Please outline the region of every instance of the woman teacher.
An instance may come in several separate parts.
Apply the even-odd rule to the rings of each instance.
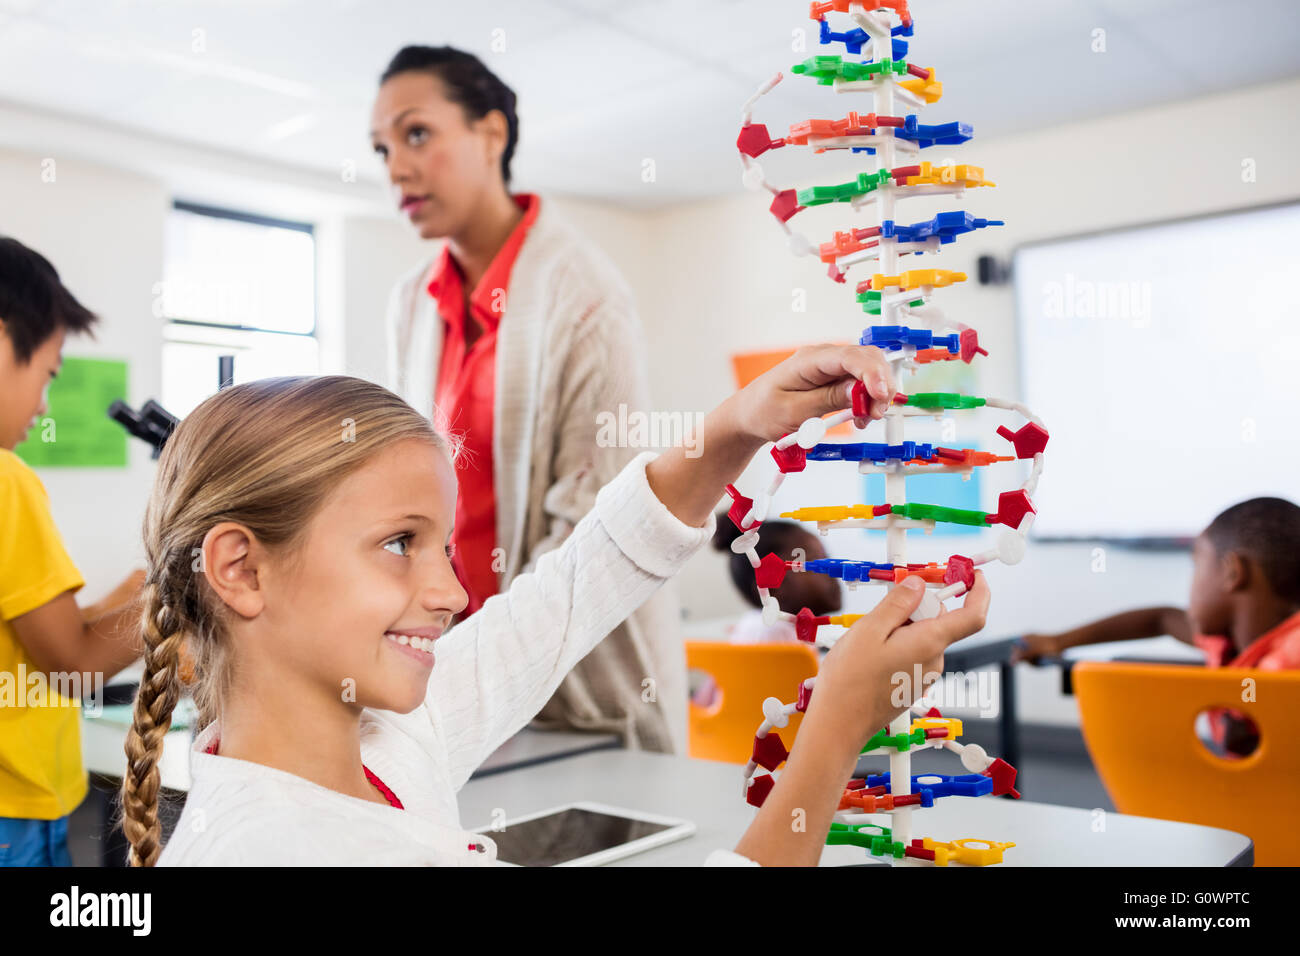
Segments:
[[[641,449],[597,445],[599,413],[649,408],[643,332],[629,290],[612,264],[578,235],[542,197],[509,193],[510,163],[519,137],[514,93],[473,55],[448,47],[409,46],[398,51],[382,75],[372,114],[372,144],[387,168],[395,201],[423,239],[446,240],[430,261],[401,279],[389,299],[389,387],[464,441],[454,535],[460,579],[469,595],[468,615],[561,542],[594,503],[596,493]],[[618,732],[630,748],[686,753],[686,671],[676,595],[666,586],[606,638],[568,677],[538,717],[538,726]]]

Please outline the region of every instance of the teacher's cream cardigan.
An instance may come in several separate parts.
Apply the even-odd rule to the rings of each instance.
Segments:
[[[599,414],[649,409],[648,376],[644,362],[645,336],[628,288],[610,261],[562,220],[547,200],[542,205],[513,265],[496,347],[493,459],[498,547],[505,549],[498,570],[499,591],[563,541],[593,505],[596,493],[641,449],[598,446]],[[670,585],[656,593],[577,665],[539,714],[538,725],[617,732],[629,748],[686,753],[686,672],[678,601]],[[388,308],[388,386],[431,419],[444,327],[427,289],[432,262],[404,276],[393,291]]]

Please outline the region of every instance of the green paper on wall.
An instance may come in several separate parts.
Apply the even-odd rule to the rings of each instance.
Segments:
[[[27,440],[15,448],[16,454],[32,467],[100,467],[123,468],[128,464],[127,433],[119,424],[108,417],[107,410],[114,400],[127,398],[127,363],[120,361],[74,358],[66,358],[49,389],[47,412],[29,432]]]

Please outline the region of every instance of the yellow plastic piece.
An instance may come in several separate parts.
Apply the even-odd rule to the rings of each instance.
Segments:
[[[965,281],[967,277],[966,273],[943,269],[924,269],[906,271],[897,276],[873,275],[871,281],[872,291],[879,291],[887,287],[897,287],[905,291],[927,286],[934,287],[945,287],[957,282]]]
[[[941,184],[946,185],[960,184],[967,187],[996,186],[993,182],[985,179],[983,167],[967,164],[933,164],[928,161],[923,161],[919,164],[921,173],[906,177],[905,185]]]
[[[829,623],[847,628],[851,626],[864,616],[863,614],[842,614],[838,615],[833,615],[829,617]]]
[[[943,84],[936,79],[936,71],[932,68],[928,68],[931,76],[927,79],[913,77],[897,82],[899,86],[922,98],[927,104],[937,102],[943,94]]]
[[[923,849],[935,851],[935,866],[946,866],[950,862],[976,866],[983,866],[1002,863],[1004,849],[1015,847],[1016,843],[988,841],[969,838],[942,843],[926,838],[922,838]],[[983,844],[978,847],[968,845],[975,843]]]
[[[912,722],[910,730],[914,733],[917,729],[948,728],[948,734],[947,738],[938,738],[936,739],[957,740],[963,732],[963,725],[961,720],[957,718],[946,718],[922,717],[916,719]]]
[[[873,513],[873,506],[860,504],[845,506],[822,506],[806,507],[787,512],[781,513],[781,517],[804,521],[832,521],[876,517]]]

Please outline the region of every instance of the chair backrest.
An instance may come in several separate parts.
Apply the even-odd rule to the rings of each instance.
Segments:
[[[1300,814],[1300,751],[1295,736],[1300,715],[1300,672],[1274,672],[1088,661],[1074,665],[1073,684],[1080,706],[1083,735],[1099,775],[1119,812],[1213,826],[1245,834],[1255,842],[1255,862],[1260,865],[1300,865],[1300,829],[1293,823]],[[1217,757],[1198,739],[1195,727],[1198,714],[1213,708],[1231,708],[1248,716],[1258,728],[1259,744],[1250,755],[1234,759]],[[1251,689],[1254,699],[1243,703],[1245,689]]]
[[[689,752],[691,757],[742,764],[750,760],[755,732],[763,719],[762,702],[769,697],[777,697],[787,703],[795,701],[802,680],[816,675],[819,661],[816,651],[807,644],[785,643],[735,644],[718,641],[698,641],[686,643],[687,667],[708,673],[717,685],[721,697],[711,706],[705,708],[691,701],[689,717]],[[794,714],[787,728],[778,731],[786,747],[792,746],[802,714]]]

